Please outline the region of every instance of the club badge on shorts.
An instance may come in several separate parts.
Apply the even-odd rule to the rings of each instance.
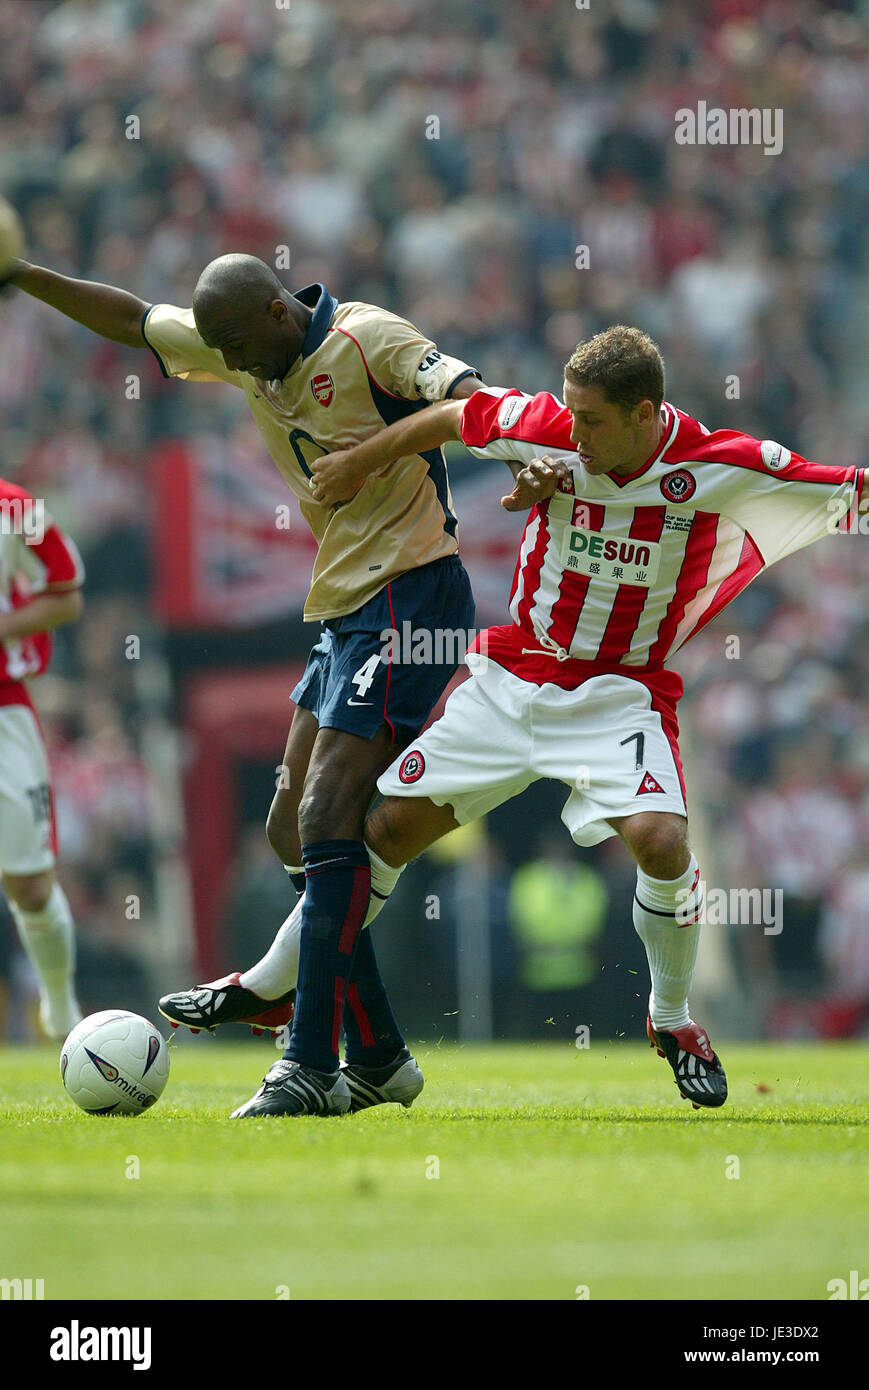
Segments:
[[[410,752],[403,758],[398,771],[399,780],[404,784],[412,784],[419,780],[425,771],[425,765],[424,758],[421,752],[415,750]]]

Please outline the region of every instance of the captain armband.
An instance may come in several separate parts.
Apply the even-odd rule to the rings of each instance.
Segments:
[[[470,371],[474,375],[478,374],[464,362],[433,349],[424,356],[417,369],[414,381],[415,387],[420,396],[431,403],[445,399],[452,384],[460,377],[467,375]]]

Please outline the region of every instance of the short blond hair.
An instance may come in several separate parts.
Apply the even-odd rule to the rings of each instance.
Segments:
[[[616,324],[577,346],[565,365],[564,372],[566,380],[574,385],[600,387],[608,401],[628,410],[647,398],[658,410],[663,402],[665,387],[665,371],[663,359],[656,343],[638,328]]]

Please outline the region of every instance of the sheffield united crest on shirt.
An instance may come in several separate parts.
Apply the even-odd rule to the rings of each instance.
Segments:
[[[334,383],[331,375],[325,373],[314,376],[311,381],[311,389],[316,400],[326,408],[330,405],[334,397],[335,392]]]
[[[691,498],[696,490],[696,480],[692,474],[684,469],[679,469],[667,475],[661,480],[660,487],[661,492],[666,499],[671,502],[684,502]]]

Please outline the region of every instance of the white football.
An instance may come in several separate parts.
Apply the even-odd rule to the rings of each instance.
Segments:
[[[91,1114],[138,1114],[153,1105],[161,1095],[168,1079],[170,1062],[169,1051],[165,1040],[152,1023],[136,1013],[116,1009],[100,1011],[84,1019],[73,1028],[62,1046],[60,1061],[61,1078],[68,1094],[79,1107]]]
[[[12,263],[23,255],[24,245],[24,236],[21,222],[15,209],[4,199],[0,196],[0,280],[12,269]]]

